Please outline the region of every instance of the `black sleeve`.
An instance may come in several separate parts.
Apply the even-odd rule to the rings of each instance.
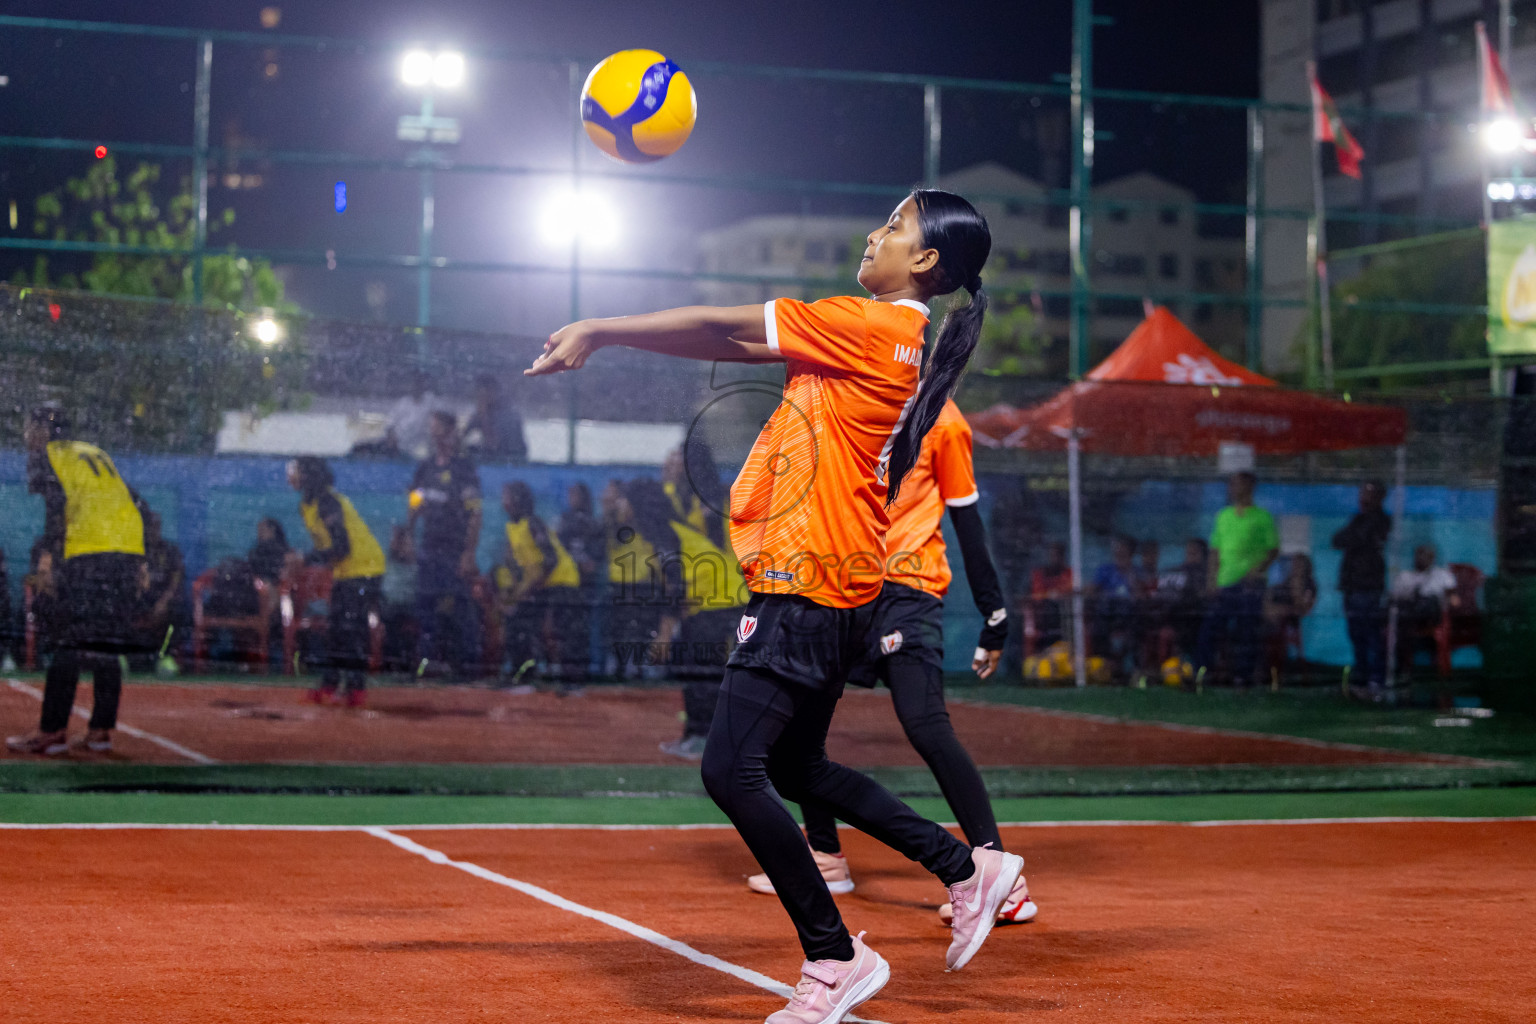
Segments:
[[[985,528],[976,503],[962,506],[950,506],[949,513],[960,546],[962,558],[974,601],[986,622],[977,646],[986,651],[1001,650],[1007,633],[1007,612],[998,577],[987,546]]]
[[[529,516],[529,529],[530,535],[541,553],[543,559],[542,566],[546,576],[554,570],[558,563],[558,557],[554,547],[550,540],[548,529],[541,519],[536,516]]]
[[[1363,538],[1360,535],[1362,531],[1362,525],[1368,526],[1368,524],[1362,524],[1362,516],[1357,514],[1350,519],[1346,525],[1335,533],[1332,538],[1332,548],[1339,550],[1344,550],[1350,547],[1358,546]]]
[[[65,492],[45,454],[35,452],[28,455],[28,491],[42,496],[45,503],[45,524],[41,542],[43,547],[54,553],[56,560],[62,553],[65,536]]]
[[[328,493],[320,496],[316,504],[317,512],[330,537],[331,543],[329,548],[312,552],[305,560],[312,564],[336,565],[350,556],[350,540],[340,503],[333,494]]]

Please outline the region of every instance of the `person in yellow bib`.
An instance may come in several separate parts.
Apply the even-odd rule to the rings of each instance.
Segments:
[[[300,511],[315,548],[301,560],[310,565],[327,565],[333,574],[327,626],[327,653],[319,689],[310,690],[307,698],[317,703],[334,703],[344,683],[346,705],[359,708],[365,703],[369,616],[382,608],[381,580],[386,566],[383,550],[348,498],[335,489],[333,473],[324,460],[307,455],[288,463],[288,482],[301,496]]]
[[[505,549],[495,573],[503,616],[504,644],[514,682],[524,679],[541,661],[561,669],[586,661],[586,649],[576,650],[575,637],[566,638],[561,628],[567,614],[574,612],[584,602],[579,568],[558,537],[534,511],[534,494],[526,483],[513,480],[502,487],[502,505],[507,517]]]
[[[9,750],[52,756],[68,752],[67,728],[82,668],[92,671],[94,702],[87,733],[76,746],[94,753],[110,752],[122,690],[122,671],[119,656],[134,649],[134,624],[147,578],[141,499],[124,483],[111,457],[95,445],[72,439],[68,416],[60,406],[51,402],[32,411],[25,429],[29,491],[44,497],[45,525],[41,545],[58,567],[60,620],[56,650],[48,666],[40,723],[36,733],[6,739]]]

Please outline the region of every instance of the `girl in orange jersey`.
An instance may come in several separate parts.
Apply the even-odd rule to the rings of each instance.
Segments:
[[[947,509],[953,526],[971,595],[985,622],[972,659],[972,668],[982,680],[995,673],[1007,632],[1007,616],[1001,587],[987,547],[986,531],[977,507],[979,492],[974,473],[971,429],[952,399],[924,440],[919,460],[904,481],[900,501],[892,504],[887,535],[887,579],[877,603],[864,662],[855,669],[849,682],[870,687],[883,680],[907,737],[931,769],[967,840],[976,846],[1004,847],[981,776],[955,733],[943,698],[943,603],[952,579],[941,522]],[[802,808],[808,842],[823,877],[832,893],[852,892],[854,887],[848,862],[842,854],[834,816],[825,806],[810,802]],[[1026,922],[1037,915],[1022,874],[999,912],[998,923]],[[748,886],[756,892],[772,895],[775,891],[766,873],[749,877]],[[948,924],[953,909],[947,904],[940,908],[940,917]]]
[[[796,823],[774,792],[801,803],[816,803],[927,867],[948,887],[956,915],[946,966],[961,969],[981,946],[1022,870],[1022,859],[990,848],[969,849],[869,778],[826,758],[824,738],[844,682],[866,651],[878,596],[886,576],[887,503],[894,501],[978,340],[987,301],[979,277],[992,243],[985,219],[963,198],[936,190],[917,190],[869,235],[858,278],[874,298],[837,297],[813,303],[784,299],[743,307],[689,307],[644,315],[578,322],[553,333],[528,375],[580,368],[598,348],[617,345],[706,360],[782,361],[787,365],[784,399],[761,432],[731,492],[731,542],[752,595],[741,619],[702,762],[703,782],[765,871],[796,927],[807,960],[789,1006],[768,1018],[771,1024],[834,1024],[886,984],[890,968],[878,954],[849,934]],[[919,383],[929,299],[965,288],[972,300],[947,315]]]

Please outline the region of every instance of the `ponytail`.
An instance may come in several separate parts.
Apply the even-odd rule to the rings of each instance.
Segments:
[[[979,274],[990,252],[991,236],[985,218],[960,196],[937,190],[915,190],[914,194],[925,246],[938,250],[940,260],[932,272],[935,294],[947,294],[963,287],[971,298],[967,304],[951,308],[944,317],[912,403],[892,445],[887,474],[887,508],[897,499],[903,478],[917,462],[923,440],[957,386],[970,357],[979,342],[988,300]]]

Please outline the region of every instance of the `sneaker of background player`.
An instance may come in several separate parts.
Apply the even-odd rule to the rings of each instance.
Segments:
[[[949,970],[958,970],[966,966],[985,941],[996,922],[998,912],[1006,901],[1023,869],[1023,857],[991,849],[990,845],[973,849],[972,855],[975,871],[971,878],[949,887],[953,916],[952,942],[946,954],[946,963]]]
[[[863,932],[853,938],[854,956],[850,961],[823,960],[803,963],[801,977],[786,1008],[768,1016],[765,1024],[838,1024],[852,1010],[875,995],[889,981],[890,971],[887,962],[863,943]]]
[[[851,893],[855,887],[851,877],[851,873],[846,857],[842,853],[830,854],[812,849],[812,855],[830,892],[834,894],[842,894]],[[749,877],[747,884],[752,891],[763,894],[771,895],[775,894],[775,890],[766,873],[761,873]]]
[[[348,689],[345,694],[345,703],[346,707],[354,709],[361,709],[365,707],[367,702],[367,697],[366,690],[358,689]]]
[[[692,761],[701,761],[703,754],[707,737],[702,735],[695,735],[685,737],[679,740],[659,744],[659,749],[668,755]]]
[[[1027,881],[1021,874],[1008,897],[998,912],[997,921],[998,925],[1024,923],[1034,920],[1038,912],[1038,908],[1029,895]],[[951,926],[953,918],[952,903],[945,903],[939,909],[939,918],[944,926]]]
[[[75,749],[95,753],[110,753],[114,747],[110,730],[91,729],[71,746]]]
[[[54,732],[35,731],[29,734],[7,737],[6,747],[13,752],[49,756],[56,756],[67,753],[69,748],[65,729]]]

